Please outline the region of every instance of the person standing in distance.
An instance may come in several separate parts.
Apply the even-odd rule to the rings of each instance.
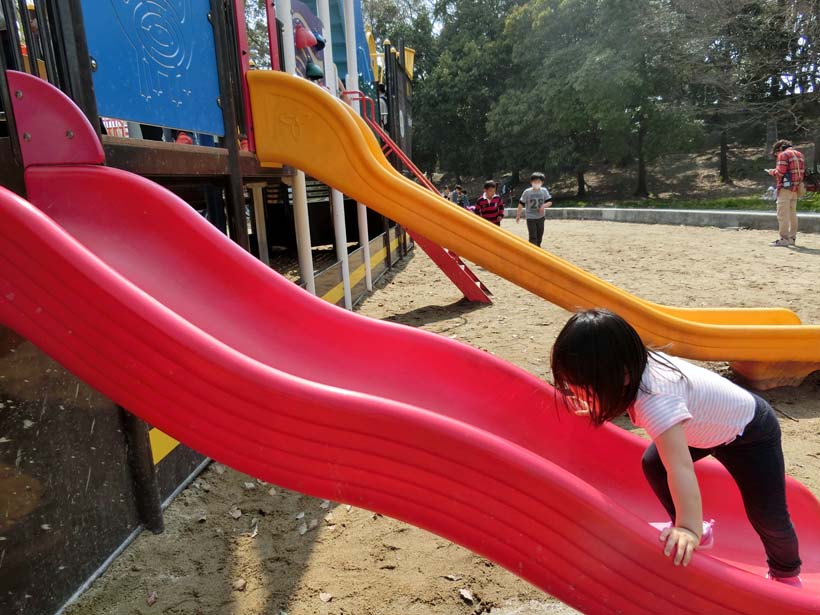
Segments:
[[[798,220],[797,213],[797,203],[799,196],[805,193],[804,181],[805,171],[805,166],[803,154],[792,147],[792,143],[787,140],[779,140],[774,143],[772,153],[777,162],[775,168],[765,170],[776,179],[777,201],[777,215],[780,238],[769,244],[774,247],[787,247],[796,245],[796,237]]]
[[[551,195],[548,188],[544,187],[545,174],[538,172],[533,172],[530,179],[532,185],[523,192],[519,200],[516,216],[516,223],[520,222],[522,211],[524,211],[528,229],[529,242],[541,248],[543,238],[546,208],[552,206]]]

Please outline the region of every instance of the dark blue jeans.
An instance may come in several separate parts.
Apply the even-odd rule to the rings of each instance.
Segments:
[[[780,426],[774,411],[766,401],[755,395],[756,405],[754,417],[746,427],[743,434],[731,442],[711,449],[689,448],[694,462],[711,454],[724,465],[739,487],[748,518],[763,542],[771,574],[778,577],[785,577],[799,574],[801,563],[798,551],[798,540],[786,505],[785,471],[782,451]],[[645,451],[642,461],[644,473],[653,490],[674,522],[677,515],[668,484],[666,471],[654,443]]]

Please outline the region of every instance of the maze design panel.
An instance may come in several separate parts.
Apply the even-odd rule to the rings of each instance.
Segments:
[[[213,29],[208,19],[210,0],[83,0],[84,17],[90,53],[95,63],[94,82],[100,115],[162,126],[220,135],[224,134],[222,114],[218,101],[219,91]]]

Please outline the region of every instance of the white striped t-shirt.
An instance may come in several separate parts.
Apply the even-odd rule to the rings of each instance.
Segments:
[[[715,373],[678,358],[661,353],[656,353],[676,367],[685,375],[685,379],[650,356],[642,378],[642,386],[629,413],[634,424],[645,429],[653,440],[676,424],[681,423],[689,446],[696,448],[711,448],[731,441],[741,434],[754,415],[756,402],[750,393]]]

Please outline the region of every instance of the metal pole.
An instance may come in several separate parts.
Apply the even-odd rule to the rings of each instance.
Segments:
[[[29,66],[28,72],[33,75],[39,76],[37,62],[38,56],[30,21],[26,0],[18,0],[18,8],[25,41]]]
[[[154,533],[161,533],[164,527],[162,510],[156,468],[154,464],[149,435],[149,428],[146,423],[124,409],[120,407],[127,446],[127,456],[133,480],[133,486],[139,517],[144,526]]]
[[[11,48],[11,54],[14,64],[6,67],[13,70],[24,71],[21,47],[20,46],[21,42],[17,26],[16,11],[12,0],[0,0],[0,6],[2,7],[6,22],[6,30]]]
[[[228,175],[225,179],[228,208],[228,220],[231,238],[246,251],[250,251],[244,193],[239,155],[239,135],[237,123],[238,118],[236,94],[237,76],[229,56],[224,53],[237,53],[237,48],[229,43],[229,37],[226,28],[232,21],[229,6],[222,0],[211,0],[211,23],[213,27],[216,49],[224,51],[216,54],[221,106],[225,133],[224,144],[228,152]]]
[[[331,187],[331,200],[337,258],[341,264],[344,293],[344,303],[346,309],[352,309],[352,298],[350,284],[350,276],[343,195]],[[338,78],[333,60],[333,46],[329,5],[329,0],[318,0],[319,17],[322,22],[326,44],[324,50],[324,64],[325,82],[330,92],[334,97],[338,95]]]
[[[60,29],[59,37],[63,47],[66,76],[64,85],[69,95],[84,113],[99,137],[101,133],[100,122],[92,75],[92,61],[89,53],[83,17],[81,0],[54,1],[53,7],[57,15],[56,19],[55,30]]]
[[[284,71],[290,74],[294,74],[296,70],[295,47],[291,0],[276,0],[276,14],[282,20],[284,32],[283,40],[284,56]]]
[[[37,19],[40,36],[48,78],[50,82],[58,87],[61,86],[59,73],[57,67],[52,39],[52,27],[45,8],[43,2],[35,2],[35,14]]]
[[[18,184],[22,184],[23,175],[22,158],[14,114],[12,104],[12,98],[15,94],[9,90],[6,70],[15,68],[6,64],[7,57],[5,51],[0,43],[0,105],[4,111],[4,118],[6,122],[14,161],[15,162],[14,169],[5,169],[10,176],[13,171],[14,178],[9,180],[9,185]],[[0,0],[0,7],[5,11],[5,6],[6,2]],[[7,26],[14,23],[7,21]]]
[[[295,230],[296,228],[297,251],[301,275],[306,288],[310,292],[315,295],[316,291],[312,256],[309,214],[307,204],[306,180],[304,172],[297,170],[292,180],[292,196]]]
[[[354,4],[353,0],[345,0],[344,4],[346,39],[346,52],[347,66],[346,89],[350,91],[358,91],[359,89],[355,19]],[[357,203],[357,215],[360,246],[363,252],[363,257],[365,268],[365,282],[367,291],[373,291],[371,260],[367,211],[366,207],[361,203]],[[357,100],[350,103],[358,113],[361,113],[360,104]]]
[[[266,231],[267,231],[265,216],[265,206],[263,194],[264,183],[248,184],[247,187],[251,190],[258,246],[261,260],[267,265],[270,265],[269,250]]]
[[[305,175],[303,171],[297,169],[292,180],[293,199],[292,197],[298,258],[301,276],[307,290],[316,295],[311,245],[310,225],[308,207]],[[283,23],[283,39],[284,71],[289,74],[296,74],[295,48],[291,0],[276,0],[276,11]]]

